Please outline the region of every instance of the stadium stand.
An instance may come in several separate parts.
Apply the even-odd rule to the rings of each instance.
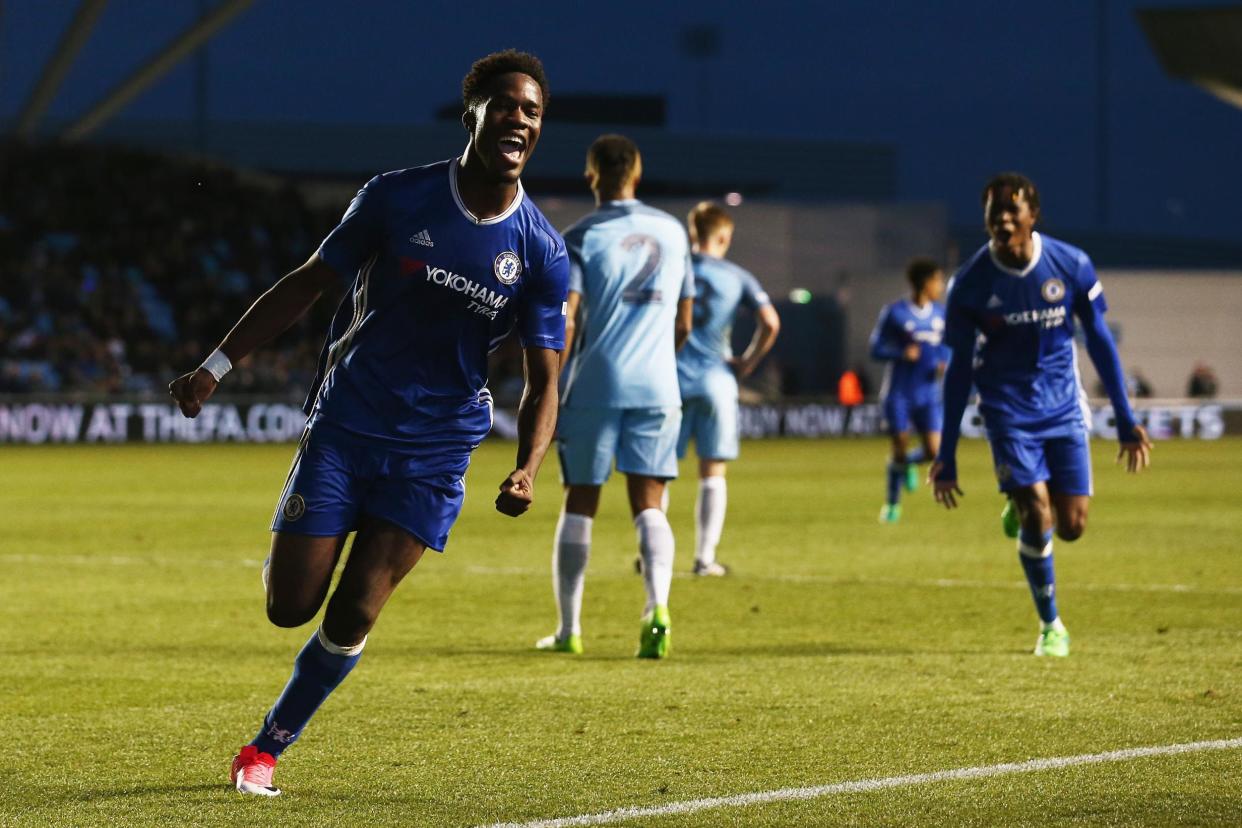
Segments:
[[[337,212],[312,210],[294,188],[278,181],[244,178],[233,170],[126,149],[10,144],[0,149],[0,190],[6,194],[0,220],[0,392],[51,391],[126,393],[160,390],[169,379],[207,353],[250,300],[308,255],[337,218]],[[244,363],[231,382],[232,390],[244,392],[287,392],[308,383],[331,304],[324,302],[299,325],[304,328]]]

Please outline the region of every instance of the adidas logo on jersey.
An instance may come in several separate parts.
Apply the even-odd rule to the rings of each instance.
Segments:
[[[987,309],[994,308],[1002,306],[1003,304],[1002,300],[997,296],[993,294],[986,304]]]
[[[416,244],[429,247],[434,247],[434,243],[431,238],[427,230],[424,229],[410,237],[409,241]]]

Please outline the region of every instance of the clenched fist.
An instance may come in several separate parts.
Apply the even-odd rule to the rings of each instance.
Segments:
[[[533,482],[525,470],[515,469],[499,487],[500,491],[495,503],[497,510],[506,515],[515,517],[524,513],[531,507],[533,500]]]
[[[169,386],[169,393],[178,404],[183,415],[189,418],[194,418],[200,413],[203,405],[214,392],[218,385],[217,381],[206,369],[200,368],[176,379]]]

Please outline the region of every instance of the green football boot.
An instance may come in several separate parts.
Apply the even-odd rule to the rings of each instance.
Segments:
[[[1070,638],[1067,630],[1050,628],[1042,631],[1038,639],[1033,653],[1038,656],[1067,657],[1070,653]]]
[[[1004,535],[1009,538],[1014,539],[1018,538],[1020,531],[1020,517],[1012,499],[1007,499],[1006,504],[1001,514],[1002,528]]]
[[[643,617],[641,623],[640,645],[636,654],[638,658],[659,659],[667,657],[670,647],[670,619],[669,612],[666,606],[657,606]]]
[[[901,517],[901,504],[885,504],[881,509],[879,516],[879,522],[882,524],[895,524],[899,522]]]
[[[547,636],[536,642],[535,647],[539,651],[565,653],[579,655],[583,653],[583,646],[580,634],[570,634],[566,639],[559,639],[554,635]]]
[[[907,492],[913,492],[917,489],[919,482],[919,467],[914,463],[909,463],[906,468],[904,484],[904,487]]]

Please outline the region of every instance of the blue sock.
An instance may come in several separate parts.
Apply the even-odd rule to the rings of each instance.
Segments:
[[[886,503],[890,505],[895,505],[899,503],[900,499],[902,486],[905,478],[906,470],[906,465],[894,462],[890,462],[887,467],[887,474]]]
[[[1059,615],[1055,599],[1055,580],[1053,558],[1051,551],[1045,557],[1040,554],[1045,548],[1049,548],[1052,540],[1052,530],[1039,534],[1030,532],[1024,527],[1019,534],[1019,558],[1027,579],[1038,614],[1043,623],[1050,623],[1057,619]]]
[[[906,454],[906,459],[908,464],[918,464],[922,463],[927,459],[924,451],[921,447],[908,451]]]
[[[333,653],[327,648],[321,631],[317,630],[302,649],[295,660],[291,678],[274,706],[265,718],[262,730],[252,742],[259,750],[277,757],[297,739],[313,715],[331,693],[346,677],[360,658],[362,646],[332,649],[346,649],[346,654]]]

